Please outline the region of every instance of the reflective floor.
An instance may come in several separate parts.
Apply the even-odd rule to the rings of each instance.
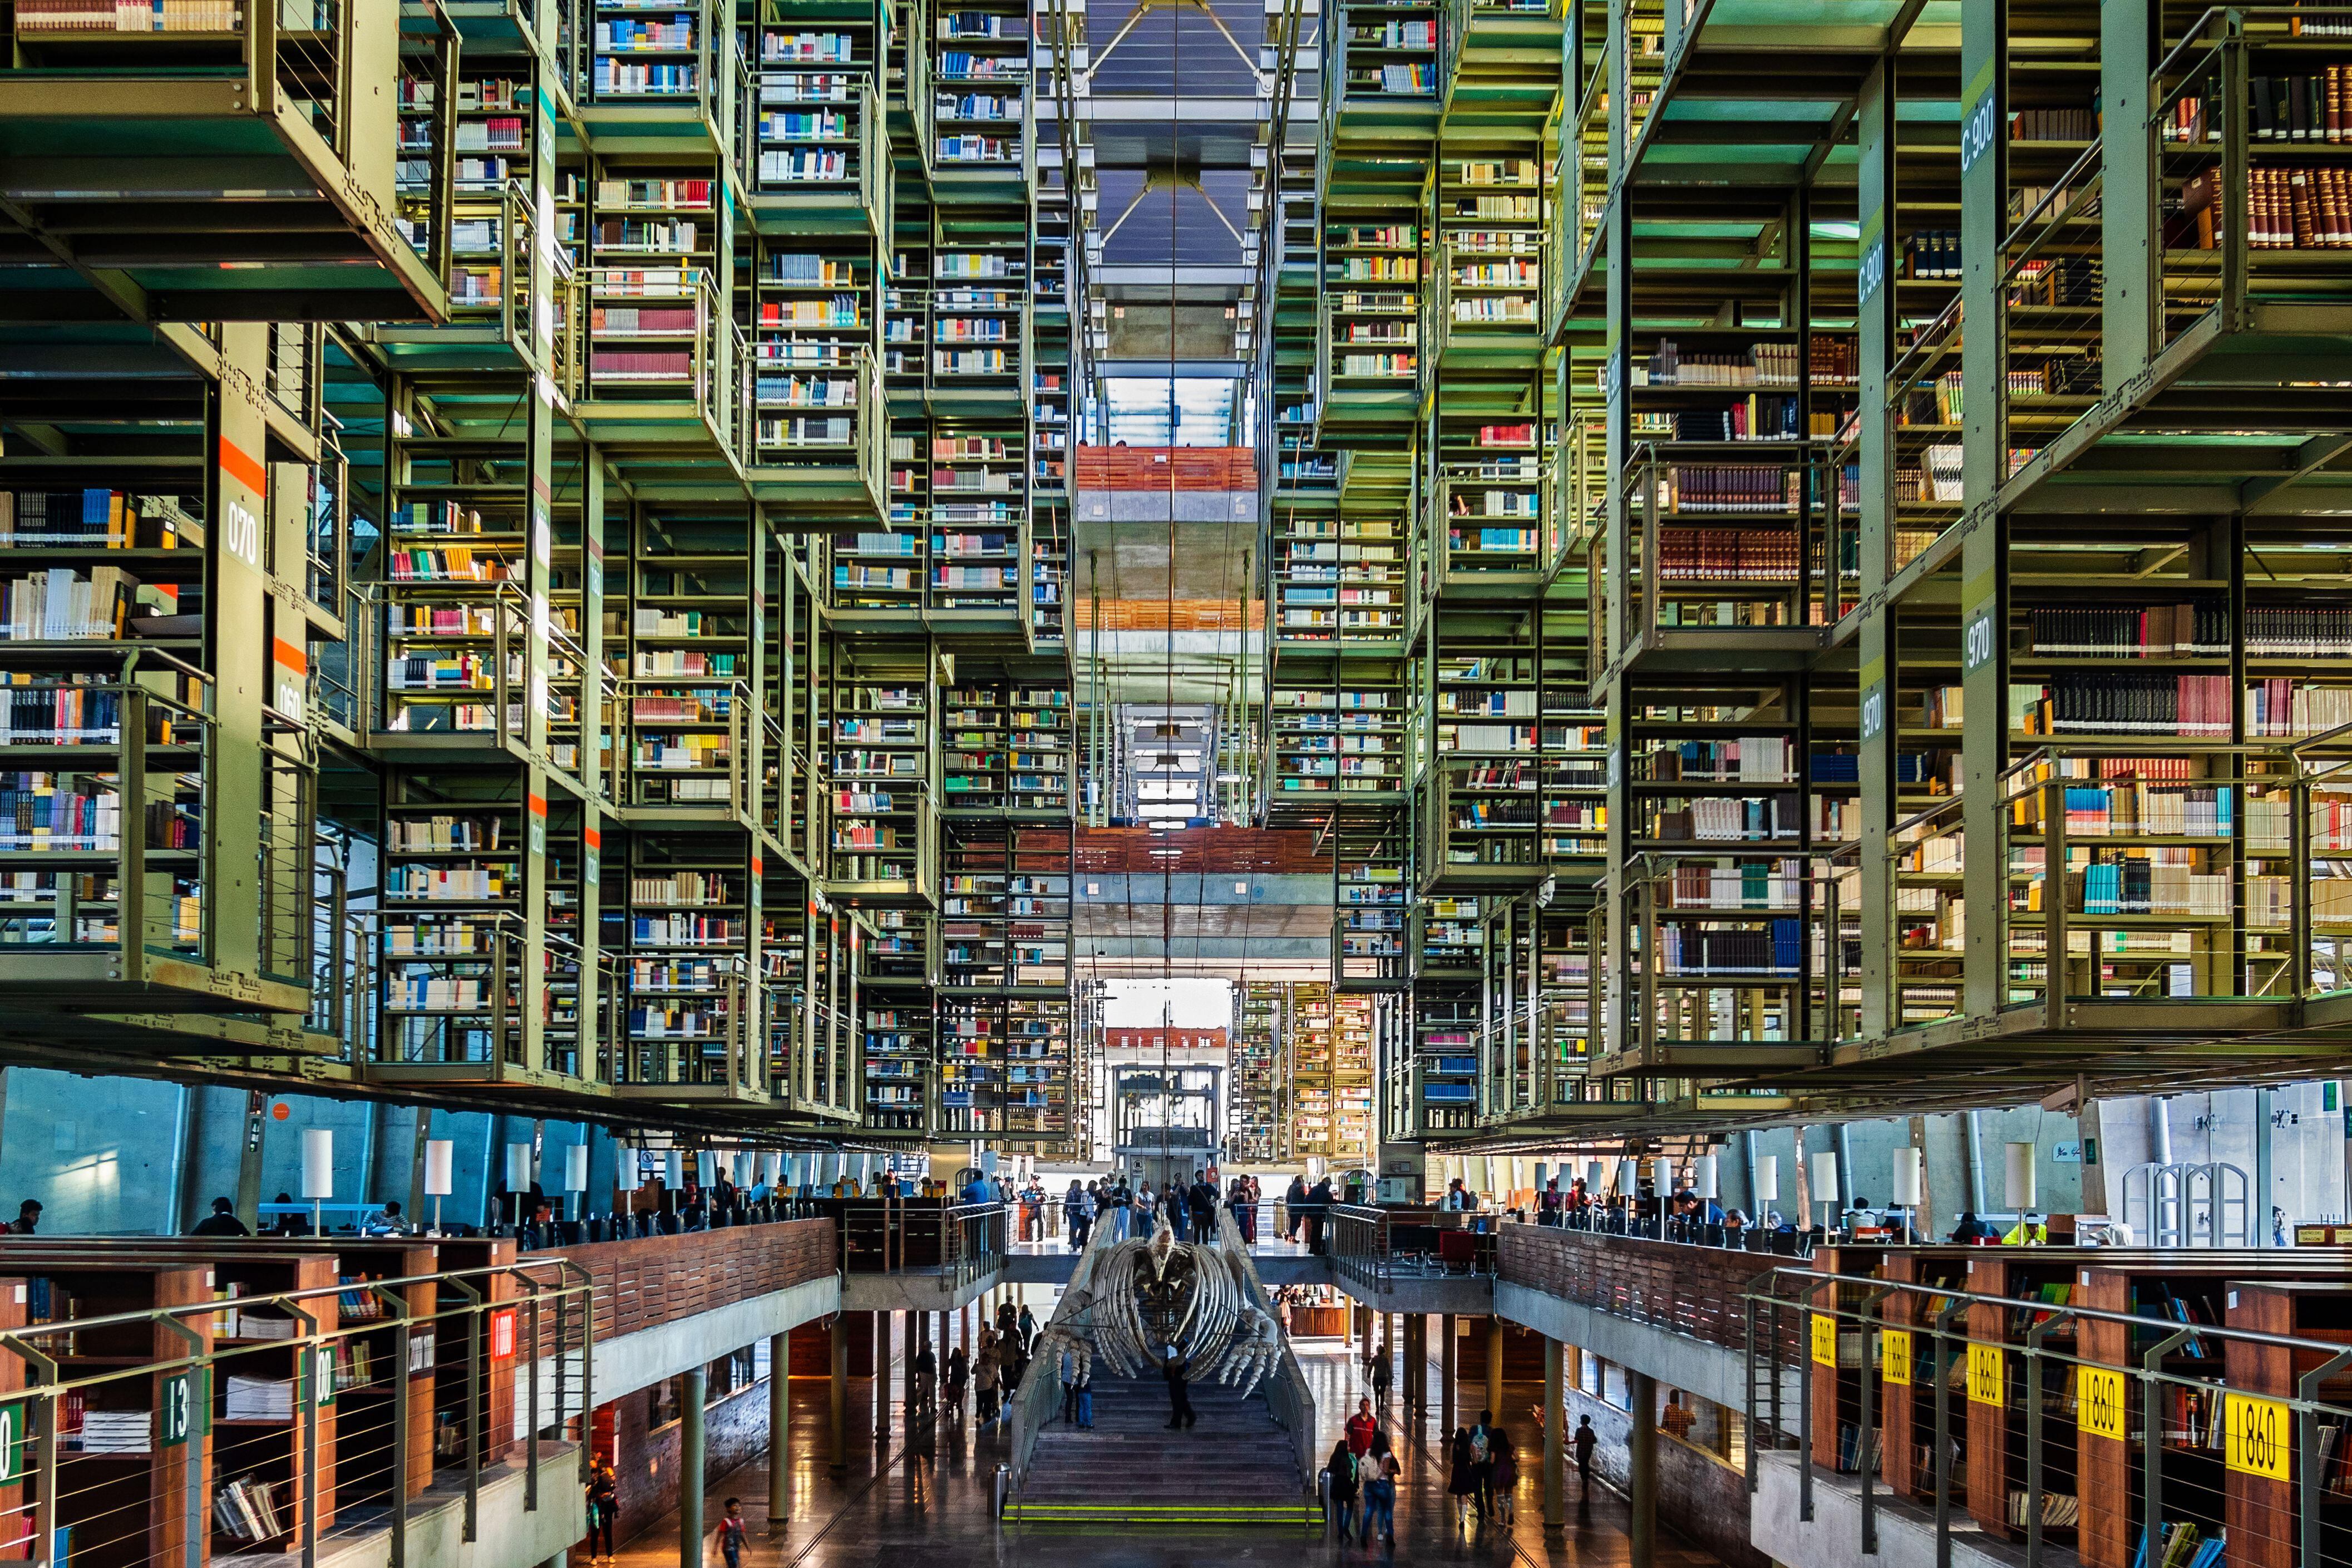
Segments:
[[[1440,1417],[1433,1408],[1416,1423],[1392,1396],[1383,1418],[1408,1459],[1393,1548],[1339,1543],[1321,1533],[1181,1529],[1156,1540],[1146,1527],[999,1526],[990,1514],[989,1493],[1010,1441],[1000,1426],[974,1435],[968,1414],[911,1441],[896,1430],[887,1444],[858,1443],[844,1475],[829,1471],[824,1447],[827,1390],[823,1379],[799,1379],[793,1385],[793,1456],[791,1518],[780,1531],[768,1529],[766,1466],[751,1464],[724,1478],[710,1492],[705,1521],[715,1529],[725,1496],[740,1497],[749,1526],[748,1568],[959,1568],[985,1564],[1169,1568],[1254,1562],[1288,1566],[1305,1560],[1319,1564],[1500,1561],[1515,1554],[1532,1564],[1614,1565],[1629,1561],[1623,1499],[1596,1485],[1591,1501],[1579,1501],[1572,1467],[1568,1529],[1549,1541],[1541,1526],[1540,1455],[1530,1412],[1541,1394],[1534,1385],[1507,1385],[1506,1425],[1522,1435],[1517,1523],[1457,1527],[1433,1444]],[[1363,1388],[1360,1372],[1336,1341],[1302,1344],[1300,1363],[1315,1390],[1327,1452]],[[622,1547],[621,1568],[667,1568],[681,1562],[674,1513]],[[1656,1557],[1663,1568],[1712,1568],[1715,1561],[1663,1533]],[[1219,1462],[1213,1434],[1202,1429],[1196,1466],[1203,1491],[1214,1491]],[[871,1426],[868,1383],[861,1378],[852,1387],[852,1425]],[[1104,1476],[1107,1497],[1119,1478]]]

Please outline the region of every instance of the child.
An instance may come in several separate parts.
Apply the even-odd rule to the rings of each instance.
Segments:
[[[725,1500],[724,1515],[719,1526],[719,1542],[727,1568],[740,1568],[746,1533],[739,1499],[731,1497]]]

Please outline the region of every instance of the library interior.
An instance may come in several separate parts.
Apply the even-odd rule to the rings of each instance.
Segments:
[[[885,1568],[902,1552],[1013,1568],[1170,1568],[1277,1554],[1582,1568],[2352,1568],[2352,0],[0,0],[0,1563],[73,1568]]]

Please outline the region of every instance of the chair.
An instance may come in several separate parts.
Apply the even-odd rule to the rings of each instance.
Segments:
[[[1476,1237],[1467,1230],[1445,1229],[1438,1232],[1438,1256],[1444,1271],[1450,1274],[1457,1271],[1466,1275],[1475,1272],[1476,1258]]]

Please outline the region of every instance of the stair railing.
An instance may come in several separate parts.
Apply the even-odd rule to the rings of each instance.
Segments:
[[[1011,1394],[1008,1417],[1012,1436],[1009,1472],[1014,1510],[1029,1469],[1039,1434],[1053,1420],[1063,1400],[1064,1388],[1058,1351],[1032,1359],[1020,1386]],[[1107,1212],[1097,1220],[1045,1331],[1065,1327],[1076,1331],[1089,1328],[1092,1281],[1097,1263],[1108,1229]]]
[[[1315,1399],[1296,1357],[1287,1331],[1284,1331],[1280,1363],[1265,1384],[1268,1407],[1278,1424],[1290,1434],[1295,1446],[1303,1484],[1312,1497],[1318,1465],[1314,1452],[1317,1436]],[[1258,1306],[1271,1313],[1275,1310],[1273,1300],[1258,1275],[1253,1257],[1242,1238],[1230,1209],[1220,1205],[1218,1215],[1221,1240],[1241,1258]]]

